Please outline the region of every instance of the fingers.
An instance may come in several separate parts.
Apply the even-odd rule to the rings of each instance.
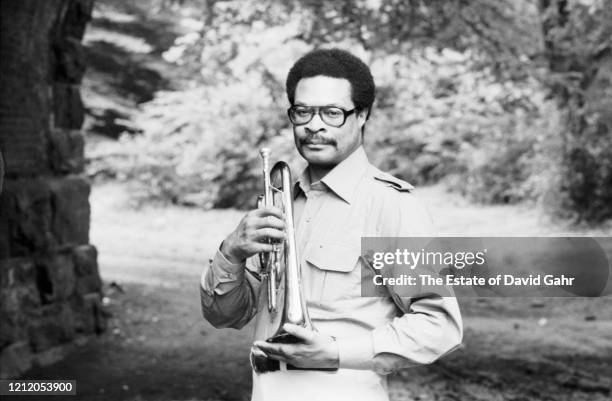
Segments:
[[[315,332],[311,330],[297,325],[287,323],[283,325],[283,329],[289,333],[299,338],[304,342],[307,343],[311,342],[314,338]]]
[[[275,244],[263,243],[257,243],[253,248],[253,254],[257,253],[266,252],[272,252],[277,250],[275,246]]]
[[[281,230],[285,230],[285,225],[284,221],[274,216],[264,216],[266,217],[261,217],[253,219],[253,225],[255,229],[264,228],[273,228]]]
[[[285,349],[286,345],[280,344],[275,344],[262,341],[255,341],[254,346],[263,352],[269,357],[283,362],[287,362],[290,358],[289,353]]]
[[[253,240],[260,242],[264,242],[269,239],[275,240],[279,242],[285,239],[286,236],[284,232],[276,229],[270,228],[262,228],[254,231],[253,236]]]
[[[262,228],[273,228],[279,230],[284,230],[285,226],[284,217],[280,209],[275,207],[265,208],[253,210],[246,215],[243,221],[246,230],[256,230]]]
[[[265,207],[259,208],[254,210],[254,216],[259,217],[263,217],[272,216],[278,218],[279,220],[283,220],[284,216],[284,215],[281,209],[277,207],[273,206],[269,207]]]
[[[251,353],[256,357],[268,357],[266,353],[254,344],[251,348]]]
[[[280,243],[286,239],[284,218],[281,210],[276,207],[266,207],[268,208],[257,209],[247,213],[238,226],[226,241],[227,243],[225,247],[228,256],[235,255],[234,259],[243,260],[257,253],[276,251],[275,244]]]

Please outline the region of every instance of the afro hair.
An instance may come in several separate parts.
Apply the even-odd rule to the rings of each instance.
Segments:
[[[375,96],[375,84],[369,68],[365,63],[355,56],[344,50],[334,48],[330,49],[319,49],[311,51],[300,58],[289,71],[286,82],[286,91],[290,104],[294,104],[295,93],[296,87],[300,79],[322,75],[334,78],[340,78],[347,79],[351,85],[351,98],[357,110],[360,111],[367,110],[368,118]]]

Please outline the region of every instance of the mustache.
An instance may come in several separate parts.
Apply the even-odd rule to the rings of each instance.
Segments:
[[[337,143],[336,139],[326,138],[319,135],[312,135],[308,137],[307,138],[301,139],[299,141],[301,145],[336,145]]]

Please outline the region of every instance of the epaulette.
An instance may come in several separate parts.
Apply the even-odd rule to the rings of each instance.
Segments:
[[[379,171],[374,176],[375,179],[385,183],[389,186],[401,192],[410,192],[415,189],[411,184],[396,177],[388,173]]]

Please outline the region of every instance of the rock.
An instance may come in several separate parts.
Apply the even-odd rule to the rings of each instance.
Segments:
[[[9,197],[4,195],[0,192],[0,260],[6,259],[10,257],[10,241],[9,218],[9,214],[5,211],[11,208],[9,201]]]
[[[43,351],[52,347],[71,340],[74,338],[75,330],[75,321],[72,310],[68,303],[57,304],[57,303],[41,307],[37,314],[40,316],[33,317],[29,330],[29,336],[32,349],[36,352]]]
[[[55,346],[38,353],[32,355],[33,365],[43,366],[47,366],[56,363],[65,357],[69,353],[75,348],[72,344],[63,344],[61,345]]]
[[[0,260],[0,290],[4,288],[10,287],[16,284],[25,284],[34,282],[36,278],[36,270],[33,261],[29,258],[13,258],[9,259]]]
[[[0,235],[6,235],[5,239],[0,238],[0,244],[4,243],[7,245],[0,245],[2,248],[7,247],[6,254],[1,256],[8,257],[25,256],[37,252],[49,250],[55,243],[51,230],[52,223],[51,192],[43,179],[30,179],[7,180],[2,196],[2,201],[0,213],[0,221],[5,230],[0,230]]]
[[[27,341],[19,341],[21,342],[16,342],[2,349],[0,353],[0,379],[16,378],[31,367],[31,351]]]
[[[84,296],[78,295],[73,296],[71,303],[75,319],[75,331],[79,333],[90,334],[99,332],[98,328],[99,324],[98,320],[99,310],[99,296],[96,294],[89,294]]]
[[[39,113],[44,112],[43,105],[30,105],[29,108],[35,109],[29,112],[16,112],[11,115],[4,115],[0,121],[0,141],[5,160],[6,169],[5,174],[9,177],[13,177],[18,174],[21,176],[31,176],[44,173],[48,170],[47,150],[45,144],[45,140],[44,136],[45,128],[39,119],[32,117]]]
[[[67,300],[75,290],[76,282],[75,270],[72,255],[69,251],[64,251],[58,253],[50,254],[37,258],[37,281],[41,297],[43,303],[47,303]]]
[[[79,277],[76,284],[76,290],[77,294],[83,295],[91,293],[101,293],[102,284],[100,276],[96,273],[85,276]]]
[[[6,174],[10,177],[30,177],[48,172],[45,132],[48,126],[50,105],[48,83],[50,75],[49,70],[49,56],[50,52],[49,33],[57,18],[58,2],[39,2],[31,1],[2,2],[0,33],[2,40],[2,63],[0,63],[0,108],[2,115],[0,122],[0,138],[6,162]]]
[[[80,129],[84,120],[84,107],[81,98],[79,87],[78,85],[63,83],[55,83],[53,86],[53,110],[54,122],[53,126],[59,128],[76,129]]]
[[[0,250],[3,251],[0,257],[14,257],[50,251],[61,245],[80,244],[88,244],[90,207],[88,199],[90,191],[89,183],[84,178],[77,176],[68,176],[65,178],[41,179],[8,180],[2,196],[0,216]]]
[[[40,306],[41,302],[37,287],[34,282],[30,282],[30,283],[15,285],[0,290],[0,310],[9,313],[20,311],[32,310]]]
[[[82,79],[86,68],[85,55],[83,47],[79,39],[71,37],[62,37],[53,44],[53,47],[55,59],[55,69],[56,79],[61,82],[67,83],[78,84]]]
[[[97,255],[97,250],[94,246],[90,245],[80,245],[73,248],[73,258],[75,267],[75,271],[78,277],[91,275],[95,274],[96,275],[98,274]]]
[[[98,293],[91,293],[93,294],[88,294],[83,297],[87,308],[88,313],[93,317],[94,327],[93,327],[96,334],[99,334],[105,331],[107,327],[107,323],[105,311],[101,304],[101,295]]]
[[[55,240],[58,244],[67,245],[76,245],[89,243],[89,229],[90,207],[88,199],[90,192],[90,187],[88,182],[84,178],[77,176],[68,176],[65,178],[50,180],[48,184],[51,194],[51,202],[53,206],[53,214],[52,227]]]
[[[27,319],[19,312],[10,312],[2,310],[0,312],[0,320],[3,324],[0,324],[0,348],[7,346],[7,345],[27,338]]]
[[[91,19],[91,15],[92,13],[94,0],[73,0],[69,2],[63,21],[61,23],[61,29],[63,36],[78,39],[82,39],[84,34],[87,22]]]
[[[58,360],[63,354],[57,345],[73,340],[76,326],[90,333],[102,331],[106,325],[100,304],[100,279],[98,275],[95,248],[89,245],[89,184],[84,178],[65,174],[83,173],[84,165],[84,143],[82,133],[78,131],[83,122],[84,112],[78,85],[85,71],[85,56],[80,41],[92,11],[93,0],[48,1],[22,0],[0,2],[0,37],[3,57],[0,66],[0,146],[4,159],[0,175],[4,178],[0,186],[0,368],[2,378],[18,376],[36,362]]]
[[[59,173],[79,173],[83,171],[84,167],[84,140],[81,132],[73,130],[51,129],[48,136],[49,142],[48,147],[50,165],[53,170]]]

